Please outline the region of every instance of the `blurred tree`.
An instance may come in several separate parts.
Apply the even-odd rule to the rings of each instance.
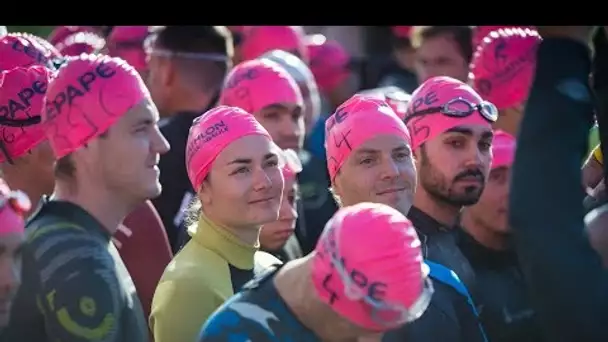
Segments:
[[[55,26],[7,26],[8,31],[11,32],[25,32],[29,33],[45,38],[49,35]]]

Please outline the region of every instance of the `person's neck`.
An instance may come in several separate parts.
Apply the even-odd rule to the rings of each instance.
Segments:
[[[479,221],[475,219],[471,213],[466,210],[464,210],[461,216],[460,226],[477,242],[487,248],[494,250],[502,251],[508,249],[508,238],[503,234],[497,233]]]
[[[211,106],[215,95],[210,93],[184,88],[180,88],[173,97],[172,95],[173,100],[167,109],[165,115],[170,116],[182,112],[200,112]]]
[[[433,197],[429,194],[419,185],[416,190],[414,200],[414,206],[447,227],[451,227],[455,224],[460,211],[461,207],[442,202]]]
[[[28,197],[32,204],[32,209],[25,215],[29,215],[36,207],[43,195],[50,194],[49,189],[52,189],[52,184],[43,184],[47,178],[41,177],[30,177],[29,173],[23,171],[19,172],[19,169],[12,167],[7,167],[2,169],[3,173],[2,177],[6,181],[10,188],[14,190],[22,190]]]
[[[211,212],[204,212],[205,217],[214,224],[228,231],[235,236],[243,243],[251,246],[255,246],[259,245],[259,236],[262,226],[260,225],[238,226],[231,225],[225,224],[220,220]]]
[[[312,280],[311,269],[313,259],[311,254],[307,255],[309,256],[291,261],[282,267],[277,273],[274,279],[274,284],[278,292],[289,308],[302,324],[315,333],[316,336],[323,341],[342,341],[346,337],[345,332],[338,328],[335,323],[339,316],[331,310],[329,306],[318,299]]]
[[[77,184],[69,184],[63,181],[57,180],[52,198],[54,200],[70,202],[79,206],[86,211],[98,221],[112,236],[117,230],[119,225],[134,207],[134,206],[126,203],[115,195],[110,193],[103,187],[95,187],[90,184],[95,182],[80,182]]]

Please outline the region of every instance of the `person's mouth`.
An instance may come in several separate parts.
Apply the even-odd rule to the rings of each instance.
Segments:
[[[405,191],[408,189],[405,187],[401,187],[397,188],[393,188],[380,191],[375,194],[379,195],[384,195],[401,192]]]
[[[275,198],[273,197],[267,197],[265,198],[257,199],[249,201],[249,204],[260,204],[269,202],[273,200]]]
[[[286,141],[281,141],[281,142],[277,144],[281,149],[292,149],[296,151],[300,150],[301,147],[300,146],[299,141],[285,140]]]

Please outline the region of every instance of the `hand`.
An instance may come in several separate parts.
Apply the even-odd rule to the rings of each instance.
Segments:
[[[591,41],[594,32],[597,26],[537,26],[538,31],[542,38],[569,38],[580,42],[584,44],[589,44]]]

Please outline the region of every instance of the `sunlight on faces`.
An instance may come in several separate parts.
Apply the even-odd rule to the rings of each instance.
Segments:
[[[0,327],[4,327],[8,324],[10,317],[10,310],[12,302],[21,282],[21,247],[25,240],[24,233],[19,233],[15,232],[1,235],[0,238]]]
[[[267,250],[274,251],[281,249],[287,241],[294,233],[298,216],[296,205],[297,193],[296,177],[287,177],[284,182],[284,188],[280,207],[278,220],[264,225],[260,233],[259,239],[262,247]]]
[[[117,193],[123,194],[126,198],[137,202],[156,197],[160,195],[162,189],[159,179],[159,169],[157,165],[161,154],[166,153],[170,147],[167,141],[160,132],[157,124],[159,117],[156,107],[150,98],[145,98],[142,102],[132,108],[126,113],[108,130],[105,138],[98,137],[94,139],[84,148],[74,153],[75,161],[81,160],[91,178],[86,181],[94,181]],[[77,168],[81,167],[81,163],[77,162]]]
[[[207,179],[203,182],[199,191],[199,195],[204,213],[213,221],[234,228],[249,228],[262,225],[277,220],[280,207],[284,182],[280,167],[279,155],[281,151],[275,144],[266,137],[258,135],[249,135],[238,139],[228,145],[217,157],[214,161]]]
[[[304,116],[301,107],[295,104],[283,103],[270,105],[263,108],[254,114],[255,117],[271,136],[274,142],[282,149],[293,149],[295,152],[301,150],[304,141],[305,133]]]
[[[493,134],[490,127],[478,125],[461,125],[453,128],[433,139],[426,141],[416,152],[416,164],[418,171],[420,190],[424,191],[436,199],[448,204],[456,206],[468,206],[476,203],[481,195],[487,179],[492,158],[491,146],[493,138]]]
[[[415,69],[419,83],[422,83],[428,79],[437,76],[448,76],[466,82],[468,78],[469,68],[468,64],[462,55],[454,38],[449,34],[442,35],[425,39],[417,50],[416,55]]]
[[[411,150],[407,142],[404,138],[393,135],[380,135],[368,140],[353,151],[341,168],[334,181],[333,190],[339,197],[344,206],[365,202],[381,203],[391,206],[404,214],[408,212],[413,202],[413,198],[416,185],[416,171]]]
[[[474,220],[498,233],[506,233],[509,231],[508,220],[508,201],[511,172],[510,168],[505,166],[496,168],[491,170],[487,182],[479,200],[476,204],[470,206],[467,210]]]

